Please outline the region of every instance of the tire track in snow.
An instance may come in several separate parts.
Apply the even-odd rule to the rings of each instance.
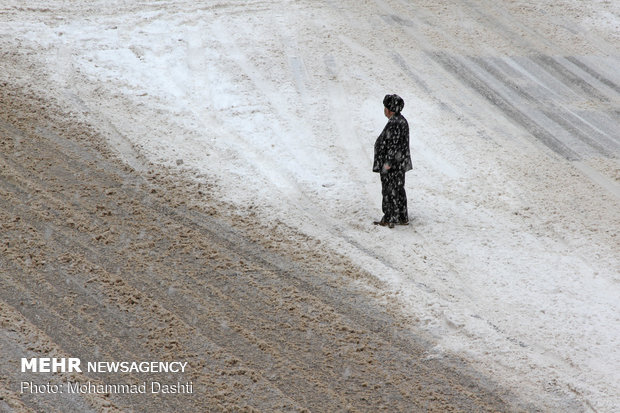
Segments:
[[[570,108],[562,107],[551,100],[541,105],[537,104],[538,100],[525,90],[530,88],[528,86],[518,85],[513,81],[509,73],[502,72],[501,69],[495,66],[495,61],[483,58],[475,57],[471,57],[468,59],[487,72],[489,76],[485,76],[486,79],[493,79],[502,85],[507,87],[514,98],[507,97],[517,106],[525,108],[529,106],[541,112],[548,118],[558,124],[574,137],[576,137],[589,147],[599,154],[606,157],[613,157],[620,152],[620,147],[605,134],[595,130],[573,113]],[[587,147],[582,152],[586,153],[590,152]],[[590,136],[594,133],[598,140]],[[518,103],[516,97],[523,99]],[[583,131],[583,129],[588,129],[588,131]]]
[[[495,107],[501,110],[508,119],[519,125],[551,150],[569,161],[588,178],[615,196],[620,198],[620,185],[609,177],[587,166],[582,160],[587,159],[593,154],[587,148],[592,148],[604,157],[617,158],[619,151],[616,137],[598,133],[592,135],[582,131],[589,126],[570,112],[552,103],[547,105],[552,109],[539,109],[529,106],[537,102],[526,92],[502,75],[494,75],[495,70],[482,59],[473,59],[489,76],[485,76],[466,63],[466,59],[436,52],[429,54],[433,59],[462,83],[482,96]],[[608,99],[584,83],[579,85],[579,89],[586,90],[591,97],[605,103]],[[562,83],[568,87],[566,78],[572,77],[559,68],[556,74],[566,77]],[[549,62],[547,58],[535,57],[532,62]],[[497,90],[508,87],[509,92],[503,94]],[[513,97],[520,97],[524,100],[520,102]]]
[[[556,60],[554,57],[546,55],[536,55],[530,58],[530,59],[551,75],[558,80],[568,88],[574,91],[576,97],[589,97],[595,104],[604,104],[609,103],[609,98],[605,96],[584,79],[572,73]]]
[[[614,121],[605,115],[604,108],[595,112],[575,109],[573,102],[557,90],[551,88],[543,82],[541,78],[534,75],[535,67],[528,59],[505,57],[501,58],[477,59],[486,64],[495,67],[497,74],[490,71],[496,78],[502,79],[517,93],[523,93],[526,100],[539,103],[540,108],[553,107],[555,112],[563,112],[572,119],[572,123],[587,131],[584,133],[598,135],[598,139],[587,138],[597,145],[599,140],[602,147],[608,146],[612,154],[608,155],[613,157],[614,146],[618,145],[618,133],[613,125]]]
[[[577,115],[561,102],[559,111],[531,111],[532,100],[522,105],[516,105],[503,98],[483,77],[478,77],[470,70],[458,72],[466,67],[461,64],[454,67],[459,58],[452,56],[437,66],[445,68],[452,65],[453,69],[446,69],[468,87],[504,113],[508,119],[520,126],[553,151],[570,161],[577,161],[592,154],[588,149],[584,151],[581,143],[569,144],[578,139],[605,157],[614,158],[618,157],[617,143],[620,138],[617,131],[620,130],[616,115],[608,116],[605,108],[609,99],[606,93],[583,77],[575,73],[551,57],[540,53],[540,50],[556,50],[561,49],[554,41],[548,39],[528,24],[519,20],[506,21],[505,10],[500,12],[496,3],[485,4],[484,10],[468,0],[464,11],[471,14],[473,19],[486,27],[495,27],[494,33],[501,36],[509,42],[515,42],[530,58],[522,58],[529,62],[528,70],[534,70],[530,76],[540,76],[549,77],[575,93],[575,97],[589,96],[598,106],[596,110]],[[620,186],[609,177],[588,166],[583,162],[574,162],[573,165],[594,182],[616,195],[620,194]],[[400,4],[405,8],[413,11],[414,15],[426,25],[433,20],[424,7],[400,0]],[[613,92],[617,92],[616,83],[585,68],[585,72]],[[425,39],[409,25],[396,24],[409,36],[419,43]],[[455,37],[437,32],[438,36],[455,50],[459,50],[460,45],[454,41]],[[592,41],[588,44],[593,44],[608,55],[614,55],[606,42]],[[376,3],[389,15],[397,15],[388,3]],[[594,128],[588,118],[603,119],[601,126],[605,129]],[[509,78],[501,77],[499,83],[510,82]],[[565,24],[559,24],[563,30],[569,30]],[[566,61],[573,61],[577,58],[567,57]],[[541,86],[547,88],[545,81],[541,81]],[[514,21],[521,23],[517,30]],[[429,56],[437,53],[426,51]],[[611,95],[617,102],[617,95]],[[554,90],[549,91],[553,94],[558,92]],[[525,37],[519,33],[527,33]]]
[[[585,72],[589,74],[594,78],[614,91],[620,95],[620,86],[600,73],[598,71],[582,61],[579,57],[575,56],[569,56],[565,58]]]
[[[445,53],[433,52],[428,55],[449,73],[461,81],[469,88],[473,89],[482,96],[490,103],[504,113],[508,119],[518,124],[554,152],[568,160],[574,161],[580,159],[580,156],[563,142],[559,140],[545,128],[516,106],[487,85],[486,80],[482,78],[460,62],[458,58]]]

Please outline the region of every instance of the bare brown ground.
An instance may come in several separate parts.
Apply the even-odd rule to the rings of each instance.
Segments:
[[[410,329],[413,323],[400,317],[397,310],[379,305],[372,297],[382,286],[338,255],[322,250],[320,243],[269,223],[260,224],[244,218],[233,222],[217,212],[226,206],[211,198],[208,186],[197,187],[163,171],[137,172],[117,159],[90,125],[73,122],[62,106],[27,89],[6,83],[0,85],[0,410],[15,411],[387,411],[501,411],[530,410],[455,357],[429,358],[427,351],[432,344]],[[186,361],[190,364],[184,374],[34,374],[20,372],[20,357],[78,357],[83,361]],[[193,383],[193,394],[32,394],[20,391],[20,382],[65,384],[69,381],[101,383],[140,383],[146,380]]]

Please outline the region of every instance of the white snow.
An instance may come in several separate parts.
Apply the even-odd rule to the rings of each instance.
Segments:
[[[523,35],[507,36],[481,18],[501,6],[484,10],[485,1],[473,1],[471,6],[454,6],[449,2],[355,1],[228,1],[216,4],[173,1],[94,17],[64,11],[60,1],[51,1],[56,18],[38,22],[17,19],[0,29],[3,36],[12,33],[22,46],[38,50],[60,88],[80,98],[90,111],[98,112],[145,155],[156,163],[184,170],[194,180],[206,176],[219,183],[219,195],[244,210],[252,204],[261,218],[278,220],[320,240],[390,285],[386,294],[399,299],[405,311],[419,320],[418,325],[437,339],[436,358],[446,351],[460,353],[485,373],[552,412],[573,398],[596,411],[614,411],[620,404],[620,204],[617,194],[619,164],[617,160],[588,157],[575,164],[557,156],[473,90],[466,87],[428,57],[434,52],[503,59],[520,73],[531,76],[531,69],[509,57],[541,53],[601,59],[604,74],[620,60],[618,47],[599,38],[592,27],[598,16],[604,16],[605,29],[617,38],[620,6],[606,1],[588,5],[586,49],[581,44],[557,43],[561,35],[535,37],[560,28],[526,14],[513,14],[513,29],[523,24]],[[371,172],[373,143],[384,125],[382,98],[387,93],[397,93],[405,99],[404,115],[409,119],[414,170],[406,175],[411,225],[390,230],[370,224],[381,216],[379,177]],[[577,112],[592,102],[573,101],[559,94],[551,79],[537,91]],[[545,6],[551,22],[563,18],[553,7],[579,7],[579,2],[567,1]],[[609,108],[619,111],[620,96],[603,84],[599,89],[609,98]]]

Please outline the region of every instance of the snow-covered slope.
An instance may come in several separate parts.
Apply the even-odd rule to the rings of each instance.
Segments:
[[[198,2],[142,2],[140,7],[112,1],[68,5],[61,1],[29,2],[32,14],[6,0],[4,10],[17,18],[0,29],[4,43],[36,49],[58,87],[94,114],[122,140],[156,163],[183,170],[193,180],[216,180],[220,197],[238,207],[237,214],[255,213],[259,219],[287,224],[350,257],[389,286],[385,299],[396,299],[439,344],[431,357],[440,357],[446,351],[457,352],[476,363],[480,369],[549,410],[580,405],[599,411],[613,411],[620,403],[620,239],[620,119],[620,6],[617,2],[543,1],[494,2],[489,0],[452,1],[246,1]],[[391,230],[370,224],[381,216],[379,178],[371,172],[373,142],[384,125],[382,98],[387,93],[397,93],[405,99],[404,115],[409,119],[414,170],[406,176],[412,225]]]

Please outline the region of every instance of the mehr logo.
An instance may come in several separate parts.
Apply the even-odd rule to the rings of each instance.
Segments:
[[[54,373],[63,372],[61,373],[70,372],[82,372],[80,365],[80,358],[48,358],[33,358],[29,359],[25,358],[21,358],[21,371],[22,373],[27,371],[35,373]]]

